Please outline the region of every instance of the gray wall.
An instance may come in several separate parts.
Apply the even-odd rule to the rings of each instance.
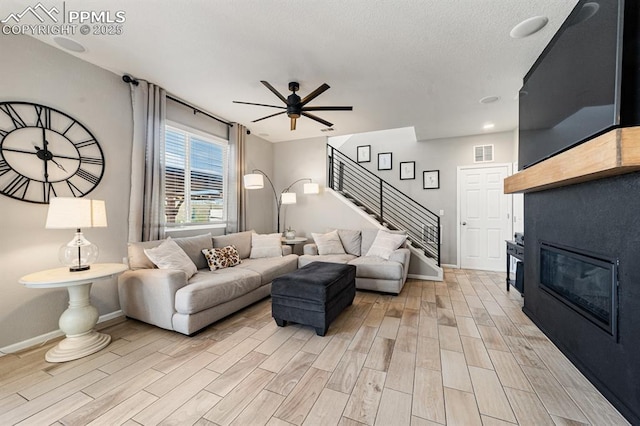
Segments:
[[[443,264],[458,264],[457,255],[456,215],[457,211],[457,167],[474,165],[473,146],[477,145],[494,144],[494,163],[511,163],[515,161],[514,150],[514,132],[504,132],[463,137],[399,143],[392,139],[378,137],[372,138],[367,134],[354,135],[338,148],[342,152],[351,158],[356,160],[356,147],[360,145],[371,145],[371,162],[362,165],[438,215],[444,209],[444,214],[441,218],[443,237],[441,252]],[[440,188],[425,190],[422,184],[422,173],[426,170],[440,170]],[[416,161],[416,180],[399,180],[399,162]],[[377,153],[392,152],[392,171],[377,171]]]
[[[321,233],[334,228],[356,229],[371,228],[375,226],[351,211],[350,207],[326,192],[326,136],[294,141],[282,142],[274,144],[274,168],[277,172],[275,181],[277,190],[281,191],[293,182],[301,178],[309,178],[320,185],[320,193],[316,195],[303,194],[303,181],[296,184],[290,189],[297,193],[297,204],[282,207],[282,230],[290,226],[300,235],[310,238],[312,232]]]
[[[1,100],[27,101],[47,105],[66,113],[80,121],[94,134],[103,149],[106,167],[103,179],[89,197],[106,200],[109,228],[86,229],[85,236],[100,247],[99,262],[121,262],[126,253],[128,211],[129,201],[132,118],[129,88],[118,76],[26,36],[3,36],[0,45],[0,57],[11,59],[3,61],[0,83]],[[58,318],[66,308],[68,297],[65,289],[28,289],[17,283],[21,276],[44,269],[60,267],[57,255],[58,248],[73,237],[73,230],[48,230],[44,228],[48,205],[21,202],[0,194],[0,287],[2,294],[0,301],[0,348],[58,329]],[[91,299],[101,315],[120,310],[115,279],[94,282]]]
[[[259,233],[271,233],[276,231],[275,199],[273,191],[266,178],[264,180],[264,188],[259,190],[246,190],[246,220],[247,230],[254,230]],[[252,134],[246,136],[245,172],[250,174],[253,169],[260,169],[268,175],[276,186],[276,191],[280,190],[275,180],[274,171],[274,148],[273,144]]]

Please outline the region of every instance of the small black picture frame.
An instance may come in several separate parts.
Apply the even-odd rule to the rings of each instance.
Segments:
[[[371,162],[371,146],[369,145],[365,145],[361,146],[357,146],[357,153],[356,151],[357,157],[357,163],[362,163]]]
[[[407,162],[400,162],[400,170],[399,177],[400,175],[400,180],[411,180],[415,179],[415,161],[409,161]]]
[[[423,171],[423,189],[439,189],[440,185],[439,184],[439,170],[430,170],[428,171]]]
[[[378,170],[392,170],[392,154],[391,152],[387,152],[385,153],[379,153],[378,156]]]

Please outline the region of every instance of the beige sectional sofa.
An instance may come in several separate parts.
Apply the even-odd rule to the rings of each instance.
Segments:
[[[282,256],[263,258],[250,258],[252,246],[252,230],[213,238],[209,235],[173,239],[194,263],[198,271],[190,279],[182,270],[158,269],[149,259],[143,250],[159,246],[163,241],[154,241],[129,244],[128,250],[130,270],[119,276],[118,283],[120,304],[125,315],[160,327],[189,335],[236,311],[270,295],[271,283],[274,278],[297,269],[298,256],[291,253],[291,247],[282,246]],[[211,271],[201,249],[235,245],[242,263],[236,266]]]
[[[379,229],[363,229],[359,230],[336,230],[344,253],[319,254],[318,243],[306,244],[303,249],[304,253],[298,260],[298,268],[302,267],[314,261],[320,261],[356,265],[356,288],[397,294],[401,292],[407,277],[410,259],[410,251],[403,242],[401,247],[389,252],[388,258],[376,256],[367,256],[378,235]],[[393,231],[383,230],[383,232],[396,235],[404,235],[404,231]],[[340,251],[340,246],[337,250],[328,251]]]

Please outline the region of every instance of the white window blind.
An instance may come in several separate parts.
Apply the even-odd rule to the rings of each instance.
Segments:
[[[226,220],[226,204],[225,200],[226,186],[225,178],[228,164],[228,142],[211,135],[206,135],[173,126],[167,125],[165,131],[165,217],[167,226],[194,224],[219,223]]]

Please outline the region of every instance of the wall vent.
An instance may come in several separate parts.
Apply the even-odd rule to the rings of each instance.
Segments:
[[[488,145],[481,145],[473,147],[474,153],[474,163],[479,163],[490,162],[494,161],[494,144]]]

